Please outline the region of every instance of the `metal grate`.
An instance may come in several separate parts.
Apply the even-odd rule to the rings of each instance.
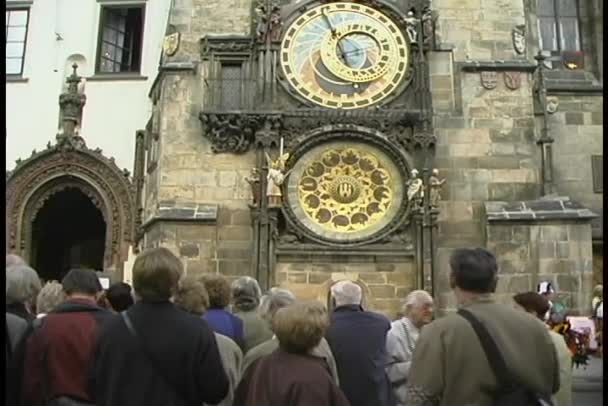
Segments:
[[[242,88],[243,84],[242,77],[242,64],[222,64],[221,67],[220,94],[220,106],[222,110],[240,110],[242,103]]]

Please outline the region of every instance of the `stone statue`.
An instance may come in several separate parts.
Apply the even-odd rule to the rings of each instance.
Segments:
[[[250,177],[245,177],[245,179],[250,185],[252,194],[253,204],[254,207],[259,207],[260,203],[260,174],[258,168],[252,168],[250,172]]]
[[[280,13],[280,7],[274,6],[270,14],[269,21],[269,29],[268,29],[270,37],[270,41],[277,42],[281,40],[282,27],[282,23]]]
[[[430,205],[434,208],[438,207],[439,202],[441,198],[441,189],[446,180],[438,177],[439,173],[438,169],[433,169],[432,174],[429,179],[430,189]]]
[[[285,164],[290,154],[284,154],[272,162],[271,158],[267,155],[266,155],[269,167],[267,178],[267,190],[266,194],[268,199],[268,207],[271,208],[281,207],[282,203],[282,195],[281,186],[287,174],[285,172]]]
[[[408,200],[412,202],[414,208],[418,208],[422,207],[422,203],[424,195],[423,182],[418,176],[419,172],[415,169],[412,169],[410,179],[406,182],[407,192],[407,196]]]

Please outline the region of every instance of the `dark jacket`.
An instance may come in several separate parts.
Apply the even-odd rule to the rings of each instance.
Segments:
[[[49,400],[64,396],[89,403],[91,399],[88,392],[86,375],[92,364],[92,358],[100,326],[110,313],[98,306],[93,301],[82,299],[70,299],[57,307],[43,318],[35,321],[33,325],[40,323],[27,338],[23,378],[23,390],[22,397],[24,405],[33,406],[46,405]]]
[[[236,391],[233,406],[349,406],[348,401],[342,392],[335,384],[323,360],[310,355],[300,355],[288,353],[279,348],[272,353],[259,359],[247,370]]]
[[[140,339],[132,336],[120,314],[113,316],[105,325],[100,335],[96,352],[94,369],[91,378],[91,388],[97,406],[200,406],[204,403],[217,404],[227,395],[229,387],[228,379],[224,371],[214,334],[205,321],[178,308],[168,301],[156,303],[138,302],[126,311]],[[152,362],[146,355],[143,348],[155,358]]]
[[[23,319],[29,322],[33,321],[37,317],[28,311],[24,303],[12,303],[6,305],[6,313],[10,313]]]
[[[6,331],[5,340],[6,351],[5,370],[6,370],[5,405],[12,406],[17,405],[17,389],[20,384],[20,380],[16,378],[16,374],[12,367],[12,360],[17,345],[27,329],[28,323],[23,319],[13,314],[6,312]]]
[[[390,321],[385,317],[376,313],[365,311],[357,304],[337,307],[331,316],[330,326],[326,334],[326,338],[330,346],[336,362],[340,383],[340,387],[353,406],[393,406],[395,401],[385,369],[387,359],[386,346],[386,336],[390,328]]]

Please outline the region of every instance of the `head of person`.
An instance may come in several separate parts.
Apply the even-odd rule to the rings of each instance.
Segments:
[[[95,271],[88,269],[71,269],[66,275],[61,282],[64,291],[68,299],[83,298],[92,300],[96,302],[103,291],[103,289]]]
[[[315,301],[304,301],[302,302],[296,302],[277,311],[273,318],[272,325],[272,329],[279,341],[280,347],[284,350],[291,353],[302,354],[308,353],[311,349],[318,345],[321,339],[324,335],[329,324],[329,320],[326,308],[323,304]]]
[[[36,298],[41,289],[41,282],[36,271],[24,263],[10,266],[6,269],[6,304],[15,304],[19,303],[24,305],[31,310],[33,310],[35,306]]]
[[[498,268],[495,256],[488,251],[482,248],[464,249],[456,249],[452,254],[449,261],[451,270],[449,278],[451,288],[456,292],[472,294],[482,294],[493,293],[496,289],[498,278],[497,279]]]
[[[357,284],[349,280],[345,280],[335,283],[331,288],[331,295],[335,303],[336,307],[348,305],[361,305],[362,299],[362,291],[361,287]]]
[[[519,293],[512,297],[517,306],[518,307],[538,318],[539,320],[543,321],[547,312],[549,311],[550,305],[548,300],[542,295],[538,293],[534,292],[527,292],[523,293]]]
[[[433,318],[433,299],[429,293],[423,290],[416,290],[411,292],[406,296],[403,308],[403,313],[413,324],[419,328],[431,322]]]
[[[538,284],[537,289],[537,293],[547,298],[547,300],[551,300],[555,291],[554,286],[553,288],[553,283],[549,281],[543,281]]]
[[[36,302],[37,314],[46,314],[50,312],[66,300],[66,296],[62,284],[57,281],[53,280],[54,281],[48,281],[42,288],[39,293]]]
[[[234,281],[231,286],[232,303],[235,311],[250,311],[255,310],[259,305],[261,296],[261,289],[257,280],[248,276],[238,278]]]
[[[15,254],[8,254],[6,257],[6,268],[7,268],[14,265],[26,265],[26,262],[19,256]]]
[[[229,282],[224,276],[217,274],[205,274],[200,276],[200,280],[204,285],[207,291],[209,300],[209,309],[225,309],[230,303],[231,290]]]
[[[131,287],[129,284],[123,282],[119,282],[110,286],[105,293],[105,298],[108,305],[110,309],[116,312],[121,312],[126,310],[133,305],[134,301],[132,294]]]
[[[175,305],[190,313],[201,316],[203,315],[209,307],[209,297],[204,284],[199,277],[188,275],[181,278],[178,284],[178,287],[173,299]]]
[[[168,301],[176,291],[179,279],[183,273],[183,265],[180,259],[176,256],[168,249],[163,247],[159,247],[146,250],[137,256],[133,266],[133,288],[139,299],[145,302],[159,302]]]
[[[593,296],[598,298],[603,299],[603,285],[599,284],[600,285],[596,285],[593,290]]]
[[[275,287],[273,287],[263,296],[258,310],[261,317],[270,324],[272,324],[273,317],[279,309],[286,307],[294,303],[296,299],[295,295],[290,291],[286,289]]]

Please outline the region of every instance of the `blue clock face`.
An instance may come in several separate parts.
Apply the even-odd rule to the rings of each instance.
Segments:
[[[303,98],[324,107],[347,109],[353,109],[365,107],[379,103],[395,93],[408,75],[409,55],[409,44],[400,30],[390,18],[375,9],[360,4],[350,3],[331,3],[318,6],[307,11],[295,20],[287,30],[282,42],[280,62],[285,77],[289,85]]]

